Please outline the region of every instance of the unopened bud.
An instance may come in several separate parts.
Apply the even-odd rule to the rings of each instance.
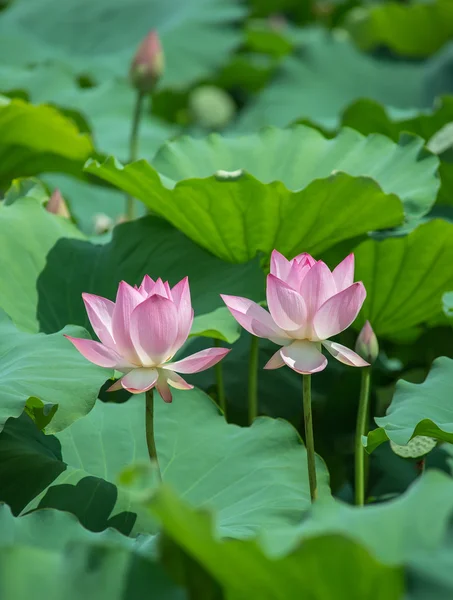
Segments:
[[[153,90],[157,82],[162,75],[164,70],[164,55],[157,31],[152,30],[145,38],[139,47],[132,62],[130,70],[130,77],[133,85],[140,91],[146,93]]]
[[[68,219],[70,218],[70,213],[66,204],[59,189],[57,187],[51,195],[48,201],[46,206],[46,210],[51,213],[55,214]]]
[[[366,321],[356,341],[355,350],[362,358],[371,364],[377,359],[379,352],[379,346],[377,338],[368,320]]]

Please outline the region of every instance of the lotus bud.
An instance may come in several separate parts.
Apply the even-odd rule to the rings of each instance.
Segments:
[[[67,206],[65,201],[59,189],[57,187],[51,195],[48,201],[46,206],[46,210],[51,213],[55,214],[68,219],[70,218],[70,213]]]
[[[357,339],[355,349],[357,353],[365,360],[371,364],[376,361],[379,353],[379,346],[377,338],[368,320],[366,321]]]
[[[130,70],[130,79],[135,88],[141,92],[147,93],[153,90],[157,82],[163,74],[164,66],[164,55],[157,31],[151,30],[145,38],[139,47],[132,62]]]

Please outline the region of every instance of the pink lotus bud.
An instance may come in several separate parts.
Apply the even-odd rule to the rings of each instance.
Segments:
[[[46,206],[46,210],[51,213],[55,214],[68,219],[70,218],[70,213],[66,204],[59,189],[57,187],[51,195],[48,201]]]
[[[145,38],[139,47],[133,60],[130,71],[130,77],[133,85],[140,91],[145,93],[153,90],[157,82],[163,73],[164,67],[164,55],[157,31],[152,30]]]
[[[368,320],[366,321],[357,339],[355,349],[358,354],[365,360],[369,362],[370,364],[376,361],[379,353],[379,346],[377,338]]]
[[[350,349],[329,339],[347,328],[354,322],[365,300],[366,292],[362,282],[354,282],[354,256],[350,253],[332,272],[323,261],[317,261],[307,253],[302,253],[289,261],[275,249],[271,254],[270,273],[267,279],[267,302],[269,313],[261,306],[246,298],[222,295],[224,301],[231,313],[243,328],[253,335],[268,339],[282,347],[271,358],[266,365],[265,369],[277,369],[286,365],[297,372],[304,374],[319,372],[327,366],[327,359],[320,350],[322,346],[337,360],[349,366],[360,367],[368,366],[367,361]]]
[[[115,303],[102,297],[86,293],[82,294],[89,320],[100,342],[88,339],[66,336],[86,359],[99,366],[114,369],[125,374],[108,391],[124,388],[134,394],[145,392],[155,387],[165,402],[172,402],[171,388],[186,390],[194,387],[180,375],[200,372],[218,363],[230,350],[225,348],[209,348],[177,361],[171,360],[186,341],[191,330],[194,314],[192,307],[188,278],[183,279],[172,288],[160,279],[154,280],[146,274],[141,285],[133,287],[122,281],[119,285]]]

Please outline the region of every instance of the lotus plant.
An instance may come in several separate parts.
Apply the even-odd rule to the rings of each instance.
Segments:
[[[351,349],[329,339],[349,327],[356,318],[366,297],[366,290],[361,282],[354,283],[354,257],[351,253],[332,272],[323,261],[318,261],[305,252],[289,261],[275,249],[272,254],[266,293],[269,312],[261,306],[246,298],[223,295],[223,300],[238,323],[254,336],[268,339],[281,346],[264,367],[266,369],[277,369],[286,365],[304,376],[304,414],[309,471],[312,500],[316,495],[316,478],[314,462],[313,434],[311,420],[311,393],[310,374],[322,371],[327,366],[327,359],[321,352],[322,346],[336,359],[350,366],[363,367],[369,364]]]
[[[133,287],[123,281],[119,284],[115,303],[102,297],[86,293],[82,294],[89,320],[100,342],[66,336],[86,359],[97,365],[119,371],[124,375],[110,387],[109,391],[123,388],[134,394],[146,392],[148,408],[152,408],[152,391],[155,387],[165,402],[172,402],[171,388],[186,390],[194,388],[180,376],[205,370],[219,362],[230,350],[220,347],[203,350],[176,362],[172,361],[175,354],[186,341],[191,330],[194,314],[191,302],[189,283],[187,276],[171,289],[168,283],[145,275],[141,285]],[[149,423],[147,429],[153,425]]]

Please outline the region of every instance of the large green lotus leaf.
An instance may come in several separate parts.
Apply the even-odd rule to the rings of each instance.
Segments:
[[[189,337],[207,337],[219,340],[232,344],[239,339],[242,329],[226,307],[220,307],[213,311],[203,315],[199,315],[194,318],[193,325]]]
[[[288,522],[296,523],[310,504],[305,450],[296,431],[285,421],[260,417],[250,429],[227,424],[210,398],[197,389],[189,392],[175,391],[173,404],[166,404],[156,395],[156,444],[163,480],[194,505],[212,507],[217,511],[219,534],[231,537],[246,537],[263,528],[277,527]],[[154,530],[152,519],[134,490],[114,485],[121,470],[132,463],[148,462],[144,425],[144,399],[142,395],[133,397],[124,404],[98,403],[86,418],[79,420],[48,443],[45,436],[29,435],[30,423],[25,419],[10,426],[0,438],[2,498],[11,504],[16,511],[24,509],[24,503],[31,500],[25,510],[44,506],[68,510],[77,515],[85,526],[98,530],[110,525],[126,533]],[[318,461],[319,492],[321,497],[329,497],[328,474],[324,464]],[[21,478],[11,477],[13,466],[23,474]],[[57,476],[49,488],[48,476],[50,470]],[[41,472],[41,487],[32,474]],[[60,473],[62,462],[68,466]],[[62,448],[54,448],[57,439]],[[38,466],[46,463],[46,471]],[[49,455],[54,456],[50,467]]]
[[[26,331],[37,332],[39,327],[36,315],[38,301],[37,280],[46,263],[46,257],[59,238],[80,238],[81,234],[74,225],[67,220],[56,216],[46,211],[37,199],[31,198],[16,199],[10,206],[0,205],[0,307],[5,310],[19,328]],[[62,329],[70,321],[67,320],[54,330]],[[61,265],[63,269],[68,266]]]
[[[358,8],[348,13],[344,25],[360,48],[365,51],[386,47],[396,53],[407,57],[422,58],[433,54],[453,37],[453,4],[448,0],[431,0],[427,2],[418,2],[407,4],[402,4],[395,1]]]
[[[415,435],[422,435],[453,443],[453,406],[451,400],[453,389],[453,360],[446,357],[440,357],[435,360],[425,381],[419,385],[402,380],[397,382],[395,393],[384,417],[374,418],[379,428],[369,432],[367,440],[367,449],[370,453],[379,445],[385,441],[390,440],[400,445],[406,445]]]
[[[267,128],[257,134],[235,138],[227,138],[216,135],[201,139],[184,136],[166,143],[153,159],[153,165],[159,173],[175,182],[196,177],[209,177],[219,170],[232,171],[243,169],[264,183],[280,181],[289,189],[295,191],[303,189],[316,179],[327,177],[334,171],[340,171],[355,176],[366,176],[375,179],[386,193],[394,193],[402,200],[407,214],[412,217],[426,213],[434,202],[439,186],[437,175],[439,160],[423,149],[423,141],[414,137],[403,138],[396,144],[382,135],[361,136],[357,131],[344,128],[334,139],[327,139],[315,129],[300,125],[287,129]]]
[[[11,180],[19,176],[29,176],[44,172],[56,172],[60,171],[79,174],[82,166],[88,157],[93,155],[93,147],[89,137],[79,131],[74,123],[55,109],[47,105],[35,106],[18,99],[0,99],[0,187],[7,187]]]
[[[148,274],[154,278],[160,277],[174,285],[185,276],[189,277],[193,307],[197,316],[209,313],[224,305],[220,297],[220,293],[243,295],[260,301],[264,294],[264,276],[257,261],[241,265],[232,265],[221,261],[197,246],[169,224],[156,217],[149,216],[130,223],[123,224],[115,228],[112,241],[102,245],[80,240],[66,239],[59,240],[48,254],[45,268],[41,272],[37,285],[39,300],[38,306],[29,304],[29,310],[33,309],[33,315],[37,312],[41,330],[48,333],[57,331],[68,322],[90,328],[81,296],[82,292],[89,292],[115,300],[119,281],[124,280],[132,284],[139,284],[144,275]],[[218,327],[218,314],[214,314],[211,320],[211,328]],[[208,317],[206,317],[204,327],[208,326]]]
[[[62,94],[77,93],[78,89],[76,81],[74,76],[70,69],[60,64],[49,63],[35,65],[31,68],[24,68],[9,66],[3,64],[0,68],[0,93],[8,93],[9,96],[14,93],[26,95],[30,101],[36,104],[49,103],[53,101]]]
[[[411,109],[394,109],[386,107],[373,100],[365,99],[358,100],[346,108],[341,119],[342,125],[353,128],[365,135],[380,133],[396,141],[400,139],[401,134],[407,132],[413,133],[427,141],[438,131],[448,123],[453,121],[453,96],[442,96],[432,109],[417,110]]]
[[[396,195],[386,195],[375,182],[367,178],[355,178],[343,173],[333,174],[329,178],[314,181],[301,191],[291,192],[279,180],[265,185],[247,172],[213,176],[203,179],[186,179],[175,184],[167,178],[160,179],[159,174],[146,161],[138,161],[124,167],[114,159],[108,159],[103,165],[91,161],[86,167],[87,171],[100,177],[144,202],[150,209],[166,219],[197,243],[224,260],[239,263],[251,260],[260,252],[269,255],[274,248],[291,257],[304,250],[316,254],[343,240],[362,235],[371,230],[392,227],[402,222],[402,207]],[[329,213],[330,219],[320,218]]]
[[[85,360],[63,336],[63,333],[77,337],[88,337],[82,328],[69,327],[60,332],[51,335],[26,333],[18,330],[3,311],[0,311],[0,431],[9,418],[20,416],[30,398],[34,399],[33,406],[41,406],[45,414],[49,415],[57,409],[47,429],[50,433],[59,431],[90,411],[94,404],[101,386],[112,373],[109,369],[102,369]]]
[[[166,61],[166,68],[163,81],[164,85],[180,87],[209,75],[226,61],[230,52],[240,43],[241,36],[239,28],[234,27],[235,22],[245,15],[245,7],[237,0],[131,0],[125,3],[121,0],[68,0],[62,4],[59,0],[41,0],[37,3],[29,0],[22,0],[14,3],[2,13],[2,21],[0,27],[0,54],[5,57],[5,64],[28,65],[32,55],[34,63],[56,60],[71,67],[77,73],[91,76],[99,81],[127,75],[130,63],[141,40],[153,28],[157,29],[161,37]]]
[[[409,564],[420,555],[441,545],[450,525],[450,519],[453,512],[453,480],[439,471],[426,471],[426,476],[417,479],[405,493],[394,500],[369,505],[361,510],[337,500],[329,503],[318,503],[308,518],[284,540],[284,545],[290,546],[298,541],[301,536],[307,540],[314,535],[329,534],[338,534],[347,536],[362,544],[379,560],[388,564]]]
[[[38,511],[24,517],[14,517],[7,506],[3,504],[0,508],[0,594],[3,599],[26,600],[30,598],[53,600],[139,600],[145,597],[151,600],[186,600],[186,592],[171,581],[161,567],[140,551],[137,543],[112,530],[99,533],[92,533],[83,528],[72,515],[55,510]]]
[[[402,571],[404,567],[407,598],[450,598],[453,591],[451,529],[451,519],[453,512],[453,483],[450,476],[432,470],[416,481],[408,491],[397,499],[360,508],[350,506],[338,501],[326,503],[318,502],[300,526],[281,529],[279,538],[273,531],[269,536],[265,533],[255,540],[223,542],[213,535],[215,518],[189,508],[169,490],[164,488],[151,500],[150,507],[161,520],[167,536],[191,556],[196,558],[224,587],[228,593],[227,598],[244,599],[243,589],[252,590],[257,597],[268,599],[302,597],[306,596],[318,600],[329,600],[333,598],[403,598]],[[435,595],[441,589],[445,595]],[[426,595],[414,593],[425,590]]]
[[[388,566],[377,560],[361,545],[345,536],[325,534],[308,539],[286,554],[266,551],[259,538],[250,540],[220,540],[216,534],[215,522],[217,515],[210,515],[190,507],[169,488],[163,487],[151,501],[150,507],[160,520],[166,534],[173,542],[201,564],[222,586],[229,600],[243,600],[254,597],[264,600],[286,600],[290,598],[309,598],[313,600],[330,600],[334,598],[347,598],[351,600],[362,600],[369,597],[375,600],[400,600],[403,589],[402,570],[398,567]],[[277,539],[274,532],[273,541]]]
[[[354,251],[356,260],[356,280],[362,280],[367,291],[367,297],[357,323],[358,327],[362,325],[365,319],[369,320],[378,335],[390,338],[439,316],[442,312],[441,295],[453,288],[453,272],[451,268],[453,260],[453,224],[440,220],[434,220],[421,225],[406,236],[389,238],[382,240],[370,239],[360,244]]]
[[[283,61],[279,71],[270,84],[243,113],[235,129],[242,132],[253,130],[266,125],[286,126],[298,119],[308,119],[324,127],[335,128],[339,125],[341,112],[352,102],[363,97],[369,98],[388,106],[400,108],[418,108],[430,105],[423,99],[423,65],[417,64],[379,61],[358,51],[344,31],[337,30],[331,33],[318,29],[305,31],[306,39],[296,56],[290,56]]]

